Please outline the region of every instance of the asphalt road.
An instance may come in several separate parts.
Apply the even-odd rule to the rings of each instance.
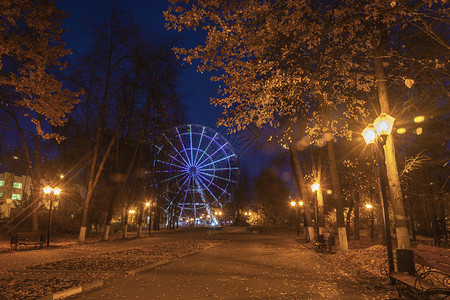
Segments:
[[[178,259],[170,263],[132,277],[124,278],[93,291],[75,296],[69,299],[224,299],[382,299],[389,297],[378,291],[370,290],[339,270],[316,254],[296,243],[292,236],[253,234],[246,234],[228,234],[228,239],[215,246],[193,255]]]

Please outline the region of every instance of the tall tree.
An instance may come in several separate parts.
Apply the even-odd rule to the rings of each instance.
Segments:
[[[114,187],[108,205],[106,222],[105,239],[108,239],[109,227],[115,209],[125,203],[130,204],[144,197],[143,170],[151,170],[151,149],[158,133],[178,122],[182,121],[183,110],[179,100],[176,85],[179,65],[171,49],[172,41],[145,32],[141,26],[136,25],[117,4],[99,10],[90,27],[93,43],[90,49],[79,59],[80,63],[72,71],[72,80],[75,85],[83,87],[86,93],[81,104],[73,111],[73,121],[83,134],[77,134],[77,149],[81,150],[77,158],[86,161],[85,178],[86,194],[79,240],[84,241],[90,219],[89,214],[101,183]],[[150,156],[147,161],[143,159],[144,153]],[[85,147],[80,149],[80,143],[84,143]]]
[[[308,125],[308,133],[315,143],[331,142],[338,137],[349,136],[348,127],[344,118],[364,113],[361,107],[363,103],[354,91],[369,91],[371,76],[365,72],[365,65],[358,65],[348,62],[357,61],[350,49],[357,47],[342,36],[343,32],[330,34],[331,30],[336,25],[332,9],[335,5],[329,1],[310,1],[249,1],[241,2],[215,1],[198,1],[188,4],[176,3],[165,15],[171,27],[180,30],[184,28],[201,28],[208,33],[205,45],[198,46],[192,49],[176,49],[177,53],[185,56],[186,61],[201,60],[199,71],[221,71],[218,75],[211,78],[226,85],[221,90],[224,97],[219,99],[212,99],[212,103],[224,107],[223,118],[219,119],[219,124],[227,126],[234,130],[239,130],[251,123],[278,126],[278,116],[288,116],[294,123],[299,118],[306,118]],[[341,234],[342,249],[347,250],[346,234]],[[343,226],[343,214],[337,205],[339,224]],[[335,192],[336,202],[342,202],[339,192]],[[339,181],[334,177],[335,189],[339,190]],[[330,159],[334,155],[331,148]]]
[[[264,219],[267,225],[282,225],[289,214],[289,191],[285,183],[279,179],[273,171],[269,169],[264,169],[254,179],[252,192],[255,203],[258,208],[258,211],[264,215]]]
[[[449,44],[445,32],[448,32],[448,13],[445,1],[347,1],[340,9],[342,18],[341,23],[346,24],[340,28],[347,33],[347,36],[365,46],[354,50],[360,52],[360,57],[374,58],[372,62],[380,112],[396,116],[392,94],[389,88],[389,84],[399,86],[398,81],[410,88],[415,80],[407,77],[410,73],[408,66],[419,57],[408,57],[404,49],[407,45],[403,43],[403,39],[412,32],[428,36],[442,51],[434,59],[437,64],[433,69],[441,69],[440,62],[448,56]],[[390,134],[386,139],[384,149],[391,203],[393,207],[398,246],[400,248],[409,248],[410,244],[405,211],[396,160],[394,136]],[[396,93],[400,92],[396,89]]]
[[[1,1],[0,6],[0,67],[0,109],[6,111],[13,122],[21,139],[29,171],[33,184],[33,214],[32,231],[38,231],[38,222],[37,209],[40,204],[40,165],[41,159],[40,144],[42,139],[55,138],[60,140],[60,136],[45,131],[46,125],[61,126],[65,121],[66,116],[77,102],[77,94],[64,88],[62,81],[57,78],[54,71],[66,67],[62,59],[72,52],[66,47],[60,36],[63,32],[61,25],[66,15],[63,11],[56,8],[54,1],[45,1],[20,0],[16,1]],[[29,145],[26,134],[31,128],[34,133],[34,146]],[[35,158],[32,157],[32,149],[35,153]]]

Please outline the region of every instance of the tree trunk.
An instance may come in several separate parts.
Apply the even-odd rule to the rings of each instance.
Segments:
[[[360,209],[359,192],[356,192],[356,195],[354,211],[354,236],[355,240],[360,240]]]
[[[398,246],[400,249],[410,248],[410,241],[407,226],[407,220],[402,195],[395,154],[395,147],[393,135],[392,134],[387,137],[384,149],[390,198],[394,212],[394,216]],[[384,34],[376,47],[375,52],[374,64],[375,68],[375,76],[377,85],[380,108],[381,113],[390,113],[389,102],[386,80],[383,63],[383,55],[388,38]]]
[[[143,223],[142,225],[143,221],[142,223],[143,217],[143,209],[142,205],[140,206],[139,207],[138,217],[137,232],[137,237],[141,237],[142,233],[142,229]]]
[[[335,202],[336,208],[337,222],[339,241],[341,251],[348,251],[348,244],[346,231],[344,221],[343,208],[343,204],[341,194],[339,181],[337,169],[336,159],[334,147],[334,141],[329,141],[327,144],[330,169],[331,176],[333,189],[333,197]]]
[[[350,224],[351,226],[351,216],[353,211],[354,205],[354,203],[353,202],[350,206],[346,216],[346,221],[345,226],[346,230],[347,238],[350,239],[351,231]]]
[[[308,194],[304,180],[303,174],[298,155],[296,147],[293,141],[294,141],[293,137],[292,130],[289,131],[290,137],[289,148],[295,169],[292,173],[296,175],[297,183],[297,188],[299,188],[298,192],[301,196],[304,204],[305,218],[306,229],[305,233],[309,235],[304,237],[308,241],[312,241],[314,237],[314,229],[312,225],[312,216],[311,209],[309,203],[309,199]]]
[[[318,189],[317,194],[318,214],[318,218],[319,234],[322,235],[324,234],[325,223],[324,216],[324,207],[323,194],[322,187],[319,187],[319,191]]]
[[[40,151],[41,145],[41,135],[40,131],[41,123],[41,117],[39,113],[37,119],[38,123],[38,129],[36,135],[36,144],[35,161],[36,159],[35,166],[35,174],[33,186],[33,191],[34,189],[33,196],[34,194],[33,201],[32,224],[32,232],[39,232],[39,222],[38,209],[40,205],[41,200],[40,196],[42,191],[40,179],[41,179],[41,155]]]
[[[127,238],[128,230],[128,218],[129,214],[128,209],[127,207],[124,214],[123,223],[123,234],[122,238],[124,239]]]

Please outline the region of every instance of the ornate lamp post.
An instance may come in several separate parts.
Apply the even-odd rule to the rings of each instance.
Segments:
[[[389,272],[394,272],[394,265],[392,249],[392,242],[390,230],[390,225],[388,205],[386,189],[387,185],[385,179],[386,171],[381,172],[381,168],[385,168],[384,162],[380,162],[379,152],[378,146],[383,147],[387,136],[391,133],[395,119],[385,113],[381,113],[375,120],[373,124],[369,124],[363,131],[362,134],[367,145],[373,144],[373,150],[374,150],[377,162],[377,168],[379,180],[378,181],[378,188],[383,211],[383,217],[386,240],[386,245],[389,267]]]
[[[370,209],[370,218],[371,222],[370,235],[371,240],[375,239],[374,238],[374,218],[373,207],[372,205],[368,203],[367,205],[366,203],[366,207],[369,211]]]
[[[51,218],[52,215],[53,199],[54,196],[58,197],[60,195],[61,189],[57,187],[53,188],[47,185],[43,189],[45,195],[50,197],[49,215],[48,217],[47,236],[47,247],[49,247],[50,241]],[[53,195],[50,194],[53,192]]]
[[[303,206],[303,202],[301,201],[298,202],[292,201],[290,202],[291,206],[296,208],[296,212],[297,226],[297,237],[301,236],[300,235],[300,207]]]
[[[320,186],[320,184],[318,183],[314,183],[311,187],[313,194],[314,192],[315,198],[315,226],[317,239],[319,239],[319,233],[318,210],[318,193]]]

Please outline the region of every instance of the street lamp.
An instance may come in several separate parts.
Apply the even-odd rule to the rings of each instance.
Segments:
[[[316,182],[312,185],[311,186],[312,191],[315,195],[315,220],[316,234],[318,240],[319,238],[319,230],[318,213],[318,193],[320,186],[320,184]]]
[[[386,246],[389,268],[390,273],[394,271],[394,267],[391,236],[390,229],[390,224],[386,188],[386,184],[384,178],[386,171],[381,172],[381,168],[384,167],[384,162],[380,164],[379,152],[377,148],[378,141],[384,144],[386,140],[382,138],[391,133],[395,119],[387,114],[386,113],[382,113],[375,119],[374,124],[370,124],[363,130],[362,134],[367,145],[372,144],[374,145],[373,149],[375,153],[377,164],[378,178],[379,176],[378,184],[378,188],[383,211],[383,217],[386,240]]]
[[[367,203],[366,206],[367,209],[371,211],[370,212],[371,216],[370,215],[371,222],[370,237],[372,241],[374,238],[374,219],[373,206],[371,204]]]
[[[145,204],[149,211],[149,236],[151,236],[151,232],[152,220],[152,210],[151,212],[152,203],[150,202],[146,202]]]
[[[47,234],[47,247],[49,247],[50,241],[50,235],[51,223],[51,219],[53,203],[53,197],[58,197],[60,195],[61,191],[62,190],[58,187],[52,188],[48,185],[43,188],[44,193],[46,196],[50,196],[50,203],[49,210]],[[53,196],[49,194],[51,194],[53,191]]]
[[[290,202],[291,206],[296,208],[296,212],[297,226],[297,237],[301,236],[300,235],[300,207],[303,206],[303,202],[301,201],[298,202],[292,201]]]

